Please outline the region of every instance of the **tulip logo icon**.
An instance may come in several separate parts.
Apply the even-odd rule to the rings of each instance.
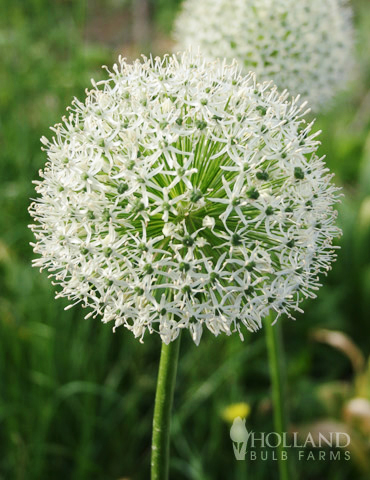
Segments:
[[[236,417],[234,420],[230,430],[230,437],[233,442],[233,447],[236,460],[245,460],[246,453],[248,440],[249,437],[252,432],[248,432],[248,431],[245,425],[245,420],[240,417]]]

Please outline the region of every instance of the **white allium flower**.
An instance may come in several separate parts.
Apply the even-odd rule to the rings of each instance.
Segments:
[[[272,80],[281,89],[286,89],[295,95],[300,94],[316,110],[321,110],[337,90],[344,87],[352,67],[351,61],[353,40],[352,15],[347,0],[189,0],[185,0],[175,25],[176,50],[192,46],[201,48],[203,54],[209,58],[217,57],[231,59],[236,58],[246,73],[253,70],[261,80]]]
[[[53,128],[55,135],[52,140],[42,139],[48,154],[48,162],[36,184],[39,196],[29,209],[36,223],[31,226],[36,238],[34,266],[48,270],[61,289],[58,295],[92,309],[88,315],[102,316],[104,322],[114,321],[115,327],[123,325],[141,339],[146,332],[158,332],[165,343],[175,340],[181,329],[188,329],[198,345],[204,326],[215,334],[241,332],[243,324],[250,332],[258,329],[269,312],[292,315],[304,297],[314,297],[319,284],[318,275],[327,271],[334,256],[331,240],[338,234],[333,207],[339,195],[323,162],[315,153],[319,143],[303,117],[305,107],[268,84],[258,84],[253,74],[243,77],[237,64],[208,63],[200,56],[188,52],[180,56],[139,60],[129,65],[121,57],[106,80],[93,85],[84,104],[74,99],[69,116]]]

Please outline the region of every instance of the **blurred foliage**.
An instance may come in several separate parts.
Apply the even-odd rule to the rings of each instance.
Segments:
[[[28,0],[0,1],[0,110],[0,211],[0,452],[0,479],[31,480],[53,479],[100,480],[127,478],[139,480],[148,478],[152,411],[160,345],[158,338],[147,338],[143,346],[123,328],[113,334],[110,327],[93,320],[83,320],[80,308],[64,312],[65,301],[53,299],[53,289],[46,275],[32,269],[27,207],[33,194],[32,180],[46,161],[38,140],[64,113],[73,96],[82,97],[91,77],[102,78],[101,64],[111,64],[118,53],[130,54],[132,2],[128,0]],[[370,38],[370,8],[367,0],[354,2],[357,31],[358,66],[349,89],[337,98],[334,108],[317,119],[317,128],[323,130],[321,151],[345,192],[338,219],[344,231],[337,262],[315,301],[305,304],[306,313],[294,322],[284,321],[292,424],[307,424],[331,417],[341,419],[342,388],[329,406],[322,396],[328,384],[353,386],[351,363],[339,352],[325,344],[312,341],[311,330],[318,327],[345,332],[358,346],[365,356],[369,355],[370,321],[370,135],[370,60],[367,48]],[[272,430],[268,371],[263,333],[257,333],[241,343],[238,337],[216,338],[207,333],[198,348],[184,335],[175,401],[172,443],[173,449],[172,478],[197,480],[244,479],[247,474],[256,479],[276,478],[276,465],[269,461],[250,464],[235,461],[229,436],[229,424],[222,419],[226,406],[241,402],[251,406],[247,427],[257,432]],[[368,478],[355,459],[350,462],[301,462],[296,466],[303,480]],[[163,53],[179,0],[151,0],[150,6],[154,53]],[[362,377],[357,395],[366,396],[368,377]]]
[[[314,435],[315,442],[318,443],[317,438],[319,433],[329,436],[331,431],[338,431],[347,433],[351,439],[349,449],[352,457],[361,471],[365,474],[370,472],[370,462],[369,458],[370,448],[370,357],[367,364],[361,352],[351,339],[341,332],[330,330],[318,329],[312,332],[313,339],[335,348],[347,357],[353,367],[353,378],[346,381],[332,381],[322,382],[314,386],[314,393],[320,405],[325,410],[326,416],[307,424],[294,426],[294,430],[298,431],[303,442],[308,431]]]

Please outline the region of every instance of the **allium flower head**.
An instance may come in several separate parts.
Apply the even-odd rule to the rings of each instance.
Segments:
[[[88,315],[101,315],[104,322],[114,321],[115,327],[123,325],[141,339],[146,332],[158,332],[165,343],[175,339],[181,329],[189,329],[195,342],[199,342],[204,326],[214,334],[240,332],[244,326],[252,332],[260,327],[263,319],[270,311],[278,315],[297,310],[303,297],[313,297],[318,285],[318,273],[327,271],[333,255],[332,238],[338,234],[333,206],[339,196],[323,163],[315,154],[318,143],[302,116],[305,105],[287,101],[288,93],[280,95],[274,86],[256,83],[254,75],[242,77],[236,64],[209,63],[188,51],[181,56],[139,60],[131,65],[120,59],[107,80],[94,84],[84,104],[75,99],[68,118],[53,128],[55,135],[52,141],[42,138],[48,154],[48,162],[36,187],[39,196],[29,209],[36,223],[31,226],[37,240],[33,250],[40,255],[33,264],[47,270],[61,288],[58,294],[92,309]]]
[[[236,58],[246,73],[253,70],[261,80],[273,80],[280,89],[287,89],[294,95],[301,94],[304,99],[310,101],[310,106],[316,110],[322,109],[337,90],[345,85],[352,64],[351,59],[353,39],[351,12],[346,0],[186,0],[175,25],[176,49],[181,49],[189,46],[200,47],[204,55],[210,58],[218,57],[231,59]]]

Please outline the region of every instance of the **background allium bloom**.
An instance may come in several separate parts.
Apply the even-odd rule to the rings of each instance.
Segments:
[[[280,89],[288,89],[292,95],[301,94],[305,100],[309,101],[312,108],[319,110],[332,97],[336,90],[344,86],[352,65],[351,59],[353,38],[351,12],[345,0],[185,0],[182,11],[177,20],[175,30],[177,45],[176,50],[191,46],[200,46],[203,54],[210,58],[216,57],[232,59],[236,58],[246,73],[253,70],[261,80],[273,80]]]
[[[313,297],[318,285],[318,273],[327,271],[333,256],[332,238],[338,234],[333,207],[338,195],[324,164],[315,154],[318,144],[303,118],[303,108],[268,84],[257,84],[253,75],[242,77],[236,64],[207,63],[199,56],[186,53],[181,58],[145,59],[131,65],[120,59],[107,81],[96,83],[83,104],[75,99],[69,117],[53,128],[55,135],[52,141],[42,138],[48,154],[48,162],[37,185],[38,198],[29,208],[36,224],[31,227],[36,237],[35,252],[41,255],[33,264],[49,271],[61,288],[59,295],[92,308],[91,314],[102,316],[104,322],[113,321],[116,327],[124,325],[141,339],[147,330],[159,332],[165,343],[175,339],[181,329],[188,328],[197,344],[204,325],[214,334],[240,332],[243,324],[250,330],[256,330],[270,310],[278,315],[297,310],[303,297]]]

